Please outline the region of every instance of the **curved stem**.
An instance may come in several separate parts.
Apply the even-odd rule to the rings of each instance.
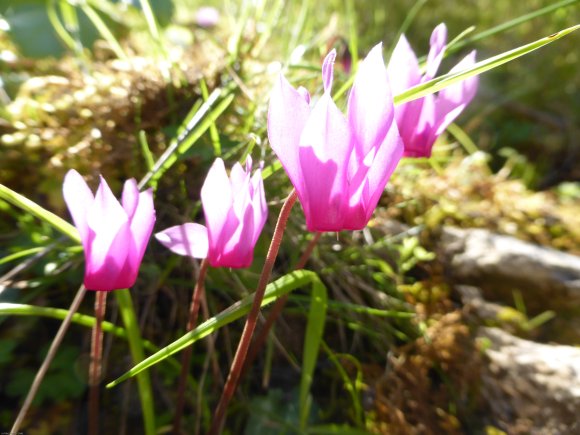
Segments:
[[[267,318],[259,334],[250,349],[245,363],[244,370],[251,366],[259,351],[263,346],[273,325],[281,313],[289,297],[289,293],[288,293],[276,301]],[[295,266],[293,270],[299,270],[304,268],[322,234],[318,231],[310,241],[302,255]]]
[[[47,353],[43,362],[36,375],[28,393],[16,419],[11,429],[10,433],[17,434],[22,423],[49,367],[67,331],[73,316],[77,311],[86,293],[86,288],[81,285],[69,309],[67,314],[60,327]]]
[[[182,355],[180,379],[179,380],[176,407],[173,428],[173,433],[177,435],[181,434],[181,419],[184,405],[185,391],[192,353],[192,346],[188,346],[184,351]],[[208,260],[204,259],[201,264],[197,280],[192,297],[188,319],[186,328],[188,332],[193,330],[196,324],[202,297],[204,290],[205,277],[209,264]]]
[[[254,296],[253,303],[247,318],[230,370],[222,395],[215,411],[209,434],[216,435],[220,433],[228,404],[236,389],[256,324],[265,290],[269,280],[279,249],[284,231],[292,208],[298,197],[294,188],[282,206],[258,284]]]
[[[89,426],[88,431],[89,435],[97,435],[99,432],[98,428],[99,400],[99,387],[101,375],[102,359],[102,343],[103,339],[102,324],[106,307],[106,297],[108,292],[104,291],[96,291],[95,300],[95,314],[96,322],[92,332],[91,349],[91,355],[89,369],[89,383],[90,387],[89,398]]]

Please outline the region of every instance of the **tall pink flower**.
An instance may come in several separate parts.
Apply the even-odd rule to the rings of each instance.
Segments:
[[[116,199],[103,177],[94,196],[82,177],[77,171],[71,170],[66,174],[63,186],[63,195],[81,239],[85,257],[85,267],[84,286],[90,290],[107,291],[131,287],[135,282],[141,262],[155,222],[155,213],[151,189],[140,193],[135,179],[125,181],[122,197],[122,204]]]
[[[206,222],[206,226],[195,223],[188,223],[169,228],[155,235],[158,241],[175,253],[196,258],[207,258],[211,266],[218,267],[244,268],[251,265],[255,245],[267,219],[267,210],[261,169],[256,170],[252,177],[250,173],[252,164],[251,157],[247,157],[245,171],[238,162],[234,165],[228,178],[223,160],[218,158],[211,167],[201,190],[201,199]]]
[[[478,84],[478,76],[472,77],[443,89],[436,95],[431,94],[413,101],[399,105],[395,109],[396,121],[403,139],[406,157],[429,157],[435,141],[464,109],[473,98],[477,90]],[[437,26],[432,33],[430,40],[430,49],[427,60],[426,72],[422,77],[416,55],[403,34],[397,44],[387,67],[389,77],[394,94],[397,95],[414,86],[428,81],[434,78],[443,57],[447,36],[446,26],[442,23]],[[475,51],[472,51],[455,66],[450,72],[457,72],[468,68],[475,64]]]
[[[347,117],[343,115],[332,100],[333,63],[337,54],[333,49],[323,61],[322,72],[324,93],[314,105],[310,105],[310,96],[304,88],[294,89],[282,75],[278,78],[271,96],[268,117],[268,134],[271,146],[280,160],[296,190],[305,214],[307,227],[311,231],[359,230],[366,226],[390,177],[403,154],[403,145],[395,122],[391,91],[381,52],[382,47],[379,43],[371,51],[359,67],[348,101]]]

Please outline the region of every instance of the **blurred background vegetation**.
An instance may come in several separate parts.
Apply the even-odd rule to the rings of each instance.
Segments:
[[[142,179],[173,142],[188,143],[178,160],[151,183],[156,190],[157,229],[200,218],[199,189],[212,160],[219,154],[231,162],[244,159],[247,153],[265,161],[271,225],[290,184],[282,171],[277,170],[266,139],[267,94],[282,64],[291,83],[304,85],[314,94],[321,89],[320,61],[332,46],[338,49],[335,91],[348,80],[350,62],[361,58],[380,40],[389,54],[403,26],[417,55],[426,55],[432,28],[445,21],[451,39],[475,25],[468,37],[554,3],[547,0],[520,2],[482,0],[454,1],[432,0],[231,1],[157,0],[148,2],[126,1],[3,0],[0,6],[0,182],[66,218],[61,191],[62,180],[68,168],[77,168],[92,184],[103,173],[116,193],[126,177]],[[456,122],[468,136],[445,134],[436,146],[433,168],[426,162],[402,162],[369,229],[361,233],[324,236],[308,267],[318,272],[332,293],[323,351],[317,371],[313,421],[339,423],[386,433],[414,410],[398,408],[385,391],[382,372],[391,350],[406,344],[426,358],[407,368],[420,379],[433,362],[433,346],[447,346],[461,364],[477,352],[463,323],[449,315],[453,307],[441,268],[429,244],[440,225],[480,226],[572,252],[580,252],[577,205],[580,198],[580,120],[578,35],[574,34],[481,76],[478,95]],[[82,253],[48,226],[0,201],[0,299],[4,301],[66,307],[82,278]],[[297,417],[292,411],[305,312],[305,293],[293,295],[282,325],[283,344],[273,339],[248,378],[229,424],[232,433],[280,433],[281,427],[290,430]],[[174,257],[152,241],[133,294],[139,310],[143,336],[162,347],[183,333],[192,280],[191,262]],[[73,328],[39,395],[32,417],[36,433],[51,433],[82,426],[89,329]],[[59,323],[37,317],[0,317],[0,429],[8,426]],[[446,431],[485,427],[483,407],[469,385],[469,372],[447,360],[447,373],[432,374],[455,386],[425,405],[420,417]],[[444,61],[439,73],[446,73],[469,49],[476,49],[479,61],[580,23],[579,2],[569,1],[567,6],[468,45]],[[241,326],[236,323],[219,334],[216,342],[197,346],[193,373],[203,373],[199,400],[193,392],[187,425],[206,426]],[[268,245],[269,227],[259,243],[253,268],[244,271],[212,270],[208,280],[208,313],[216,314],[253,289]],[[114,433],[141,424],[132,383],[106,393],[107,425]],[[309,239],[304,233],[302,212],[296,206],[277,266],[278,275],[288,271]],[[153,374],[160,424],[170,424],[176,372],[161,364]],[[108,379],[122,373],[131,365],[124,342],[108,340]],[[201,6],[215,6],[221,15],[215,26],[202,23],[197,15]],[[209,115],[188,134],[187,122],[209,99]],[[433,344],[423,338],[428,327],[443,328],[449,340]],[[387,224],[393,220],[409,226],[388,236]],[[457,404],[453,397],[459,391],[470,399]],[[409,390],[424,396],[419,380]],[[114,322],[118,313],[112,307],[109,318]]]

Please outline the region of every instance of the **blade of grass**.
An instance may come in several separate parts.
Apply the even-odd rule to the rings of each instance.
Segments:
[[[52,226],[57,230],[76,242],[80,244],[80,237],[76,228],[69,223],[53,213],[43,208],[34,202],[1,184],[0,185],[0,198],[17,207],[18,207]]]
[[[416,0],[412,7],[406,15],[405,18],[393,40],[393,42],[390,47],[385,57],[386,59],[390,59],[392,53],[402,34],[406,32],[412,23],[420,9],[423,7],[427,0]]]
[[[139,363],[145,359],[144,355],[142,339],[140,334],[138,321],[135,312],[130,294],[128,289],[123,289],[114,291],[121,315],[127,334],[130,350],[134,363]],[[143,417],[145,433],[148,435],[156,435],[153,395],[149,373],[140,373],[137,377],[137,381]]]
[[[162,361],[171,355],[179,351],[230,323],[242,317],[249,312],[251,306],[253,301],[253,295],[249,295],[231,306],[217,315],[209,319],[200,325],[194,330],[184,335],[180,338],[149,357],[115,380],[107,385],[107,388],[111,388]],[[289,273],[268,285],[262,302],[262,306],[268,305],[274,301],[279,297],[291,291],[309,284],[314,280],[319,278],[314,272],[302,270]]]
[[[446,55],[458,51],[464,47],[472,44],[477,41],[479,41],[488,37],[512,28],[531,20],[554,11],[561,8],[570,6],[580,1],[580,0],[563,0],[532,12],[513,19],[487,30],[483,31],[463,40],[458,42],[455,44],[450,43],[446,50]]]
[[[139,183],[140,190],[158,179],[178,160],[179,156],[183,154],[191,148],[195,143],[207,130],[210,126],[229,106],[234,98],[233,92],[236,87],[235,82],[230,82],[230,84],[223,88],[216,88],[209,96],[206,102],[202,104],[191,118],[188,115],[188,120],[177,138],[156,162],[152,170],[148,172],[145,176]]]
[[[115,37],[101,17],[89,4],[83,2],[80,3],[80,7],[90,20],[103,38],[109,45],[113,51],[119,59],[126,59],[128,58],[126,54]]]
[[[241,10],[237,14],[236,23],[236,27],[228,41],[227,49],[229,54],[229,58],[235,60],[240,58],[239,54],[242,37],[245,28],[249,19],[251,10],[251,2],[247,0],[243,0],[241,6],[240,5]]]
[[[159,31],[159,27],[151,6],[148,0],[140,0],[141,8],[145,17],[148,27],[150,33],[153,38],[156,42],[159,48],[163,49],[163,45],[161,39],[161,35]]]
[[[57,35],[68,48],[75,53],[78,58],[86,65],[88,60],[81,41],[80,36],[77,13],[75,8],[65,1],[60,0],[58,2],[65,25],[62,24],[57,11],[56,6],[57,0],[51,0],[46,3],[46,10],[49,20]]]
[[[138,134],[138,138],[143,158],[144,158],[148,170],[152,170],[154,163],[153,153],[152,155],[147,139],[145,130],[140,130]]]
[[[10,432],[15,434],[20,433],[19,429],[27,413],[50,366],[70,325],[72,318],[77,311],[86,293],[86,288],[81,285],[67,312],[57,333],[51,344],[42,364],[36,375]]]
[[[309,428],[306,432],[306,434],[311,435],[331,435],[335,434],[340,435],[370,435],[371,433],[363,429],[355,428],[343,425],[325,425],[313,426]]]
[[[470,155],[475,153],[479,150],[477,146],[471,139],[467,133],[456,124],[452,123],[447,127],[447,131],[454,136],[457,141],[461,144],[466,151]]]
[[[497,67],[525,55],[557,40],[579,29],[580,25],[576,25],[530,43],[509,51],[505,52],[482,61],[478,62],[470,68],[454,73],[449,73],[424,83],[411,88],[404,92],[394,97],[394,104],[397,105],[411,101],[436,92],[448,86]]]
[[[24,250],[8,255],[0,259],[0,265],[31,255],[44,251],[42,250],[47,249],[44,246],[40,247],[32,248]]]
[[[298,17],[292,30],[291,36],[286,47],[290,50],[286,54],[287,57],[291,56],[291,55],[299,44],[298,45],[298,41],[304,38],[304,30],[309,12],[311,10],[310,5],[310,0],[302,0]]]
[[[357,22],[357,18],[356,9],[354,4],[354,0],[346,0],[346,17],[348,24],[349,34],[349,38],[348,42],[353,68],[355,71],[358,64],[358,41]]]
[[[307,425],[311,402],[310,389],[312,382],[319,351],[321,344],[326,317],[327,303],[327,289],[317,277],[312,282],[312,288],[310,298],[310,305],[305,336],[301,374],[299,399],[300,415],[300,428],[303,432]]]
[[[33,316],[49,318],[60,320],[64,320],[68,314],[70,310],[50,307],[44,307],[24,304],[10,303],[0,303],[0,315],[26,316]],[[103,321],[102,326],[103,332],[109,333],[117,337],[128,340],[128,336],[125,329],[107,321]],[[92,316],[79,313],[74,313],[72,317],[71,322],[84,327],[92,328],[97,320]],[[142,339],[142,344],[144,348],[153,353],[158,352],[160,349],[148,340]],[[180,365],[176,359],[170,357],[169,361],[172,367],[179,373]],[[190,377],[188,381],[195,387],[194,379]]]
[[[327,344],[322,340],[321,346],[328,356],[330,360],[335,366],[344,383],[344,387],[351,397],[354,413],[354,419],[356,424],[362,427],[364,424],[364,414],[356,382],[352,380],[340,362],[337,356]],[[351,360],[357,368],[357,379],[359,378],[361,371],[360,362],[350,355],[348,355],[351,359]],[[340,355],[344,357],[346,355]]]
[[[219,133],[214,120],[212,120],[209,127],[209,131],[210,137],[214,151],[214,157],[220,157],[222,153],[221,148],[221,144],[220,140]],[[201,78],[200,82],[200,86],[204,102],[207,102],[209,95],[207,85],[205,80]]]

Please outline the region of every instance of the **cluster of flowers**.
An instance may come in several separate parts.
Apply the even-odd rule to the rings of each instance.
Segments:
[[[443,89],[436,95],[431,95],[394,107],[393,95],[434,78],[443,56],[447,37],[446,25],[440,24],[432,33],[425,72],[422,76],[417,58],[404,36],[399,41],[386,68],[383,61],[381,44],[376,45],[360,65],[349,96],[346,116],[337,108],[331,96],[335,50],[329,53],[322,64],[323,94],[314,105],[307,90],[301,87],[296,89],[280,74],[271,95],[268,117],[268,135],[271,146],[286,171],[302,205],[308,230],[318,232],[362,229],[366,226],[390,177],[402,157],[428,157],[436,139],[470,102],[477,90],[477,78],[473,77]],[[63,189],[65,200],[81,237],[86,259],[85,285],[88,289],[104,291],[132,287],[155,222],[155,214],[151,190],[139,193],[134,179],[126,182],[120,204],[116,199],[103,178],[94,197],[78,172],[71,170],[66,176]],[[245,169],[237,162],[228,176],[222,159],[216,159],[200,191],[206,226],[192,223],[171,227],[155,235],[157,240],[177,254],[206,259],[212,267],[244,268],[251,264],[255,245],[267,218],[267,208],[260,168],[251,175],[252,160],[248,157]],[[475,51],[465,57],[452,71],[464,70],[475,63]]]

